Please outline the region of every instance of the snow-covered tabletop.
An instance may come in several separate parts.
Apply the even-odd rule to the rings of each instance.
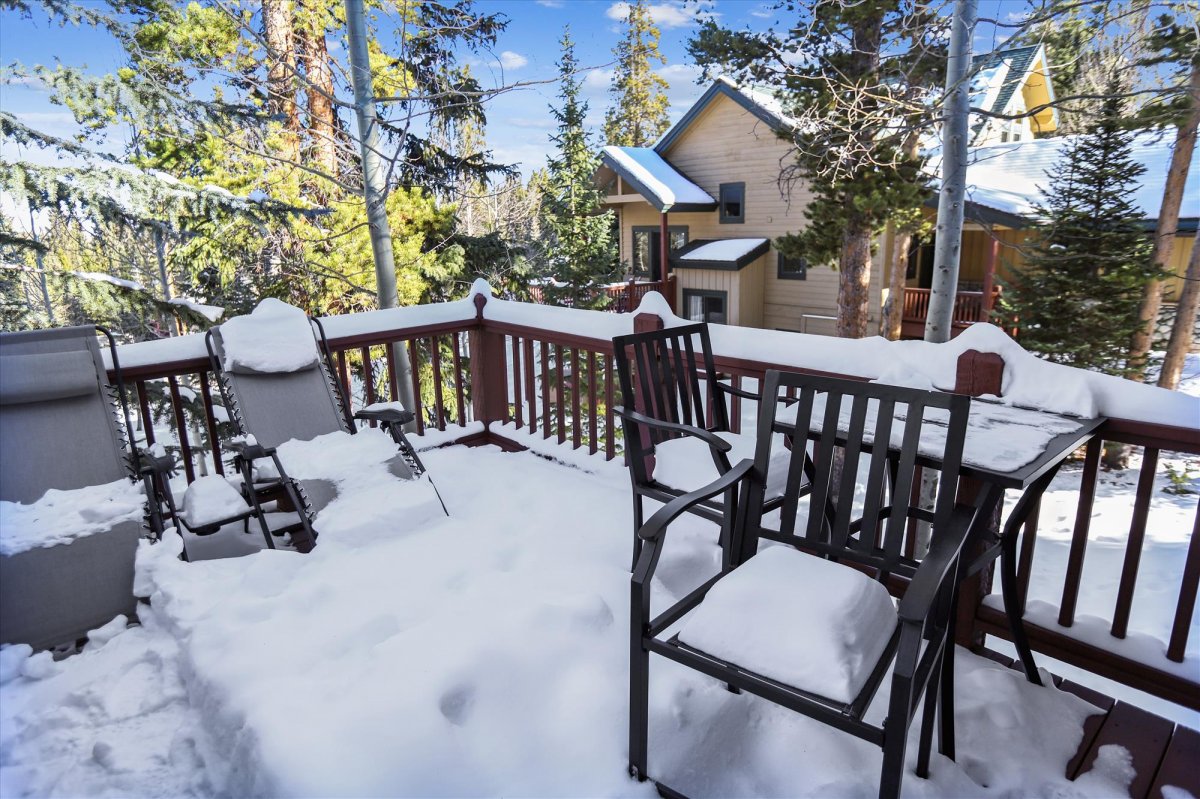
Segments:
[[[1040,459],[1057,437],[1078,432],[1081,436],[1097,425],[1097,421],[1014,407],[976,399],[971,405],[962,463],[967,471],[986,471],[992,476],[1009,476]],[[925,457],[939,459],[945,447],[948,413],[940,409],[925,408],[919,451]],[[890,446],[899,450],[904,429],[901,423],[906,417],[907,405],[897,404]],[[826,395],[820,393],[814,399],[810,430],[816,433],[822,431]],[[869,404],[863,438],[865,444],[874,443],[876,404],[873,399]],[[851,398],[846,397],[839,412],[838,433],[846,433],[850,427]],[[794,405],[778,414],[781,421],[794,424],[798,407]]]

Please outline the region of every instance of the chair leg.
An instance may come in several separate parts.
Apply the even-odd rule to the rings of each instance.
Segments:
[[[629,774],[639,781],[645,781],[647,777],[648,747],[648,702],[649,652],[641,645],[640,637],[631,642],[629,713]]]
[[[939,670],[935,669],[931,677],[925,692],[921,731],[920,736],[916,772],[917,776],[923,779],[927,779],[929,775],[929,765],[933,734],[933,729],[937,721],[940,674]]]
[[[1028,681],[1039,687],[1042,683],[1028,640],[1023,623],[1023,608],[1019,596],[1016,571],[1017,550],[1017,528],[1006,532],[1002,545],[1000,560],[1002,591],[1005,610],[1014,646],[1017,651]]]
[[[954,691],[954,674],[955,644],[952,635],[948,635],[941,658],[940,673],[937,678],[939,698],[939,753],[951,760],[955,760],[955,729],[954,714],[955,710]]]
[[[642,549],[642,542],[638,535],[638,532],[644,524],[644,515],[643,500],[642,496],[635,491],[633,494],[633,526],[634,530],[633,541],[633,552],[630,570],[632,572],[636,565]]]
[[[910,719],[908,713],[912,687],[911,679],[894,678],[887,719],[884,724],[883,760],[880,780],[879,799],[898,799],[905,770],[905,759]]]

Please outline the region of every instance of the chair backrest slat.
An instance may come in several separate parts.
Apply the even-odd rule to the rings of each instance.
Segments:
[[[834,559],[843,559],[869,566],[879,580],[894,572],[908,578],[916,568],[916,560],[903,554],[906,531],[912,518],[929,519],[929,511],[914,507],[911,499],[919,464],[937,463],[937,488],[933,514],[935,528],[949,521],[955,501],[971,399],[933,391],[770,370],[763,382],[756,467],[749,481],[737,530],[732,538],[737,542],[733,562],[753,555],[761,538],[788,543]],[[785,432],[791,445],[786,486],[781,505],[782,518],[778,529],[767,528],[756,510],[763,508],[766,489],[765,471],[770,455],[770,433]],[[802,535],[795,529],[800,497],[807,489],[809,500],[808,520]],[[856,490],[864,472],[866,483],[860,516],[856,513]],[[934,426],[947,426],[944,445],[939,436],[922,436]],[[798,394],[800,398],[789,406],[780,400]],[[795,409],[794,425],[784,407]],[[842,472],[838,478],[834,474],[839,458]]]

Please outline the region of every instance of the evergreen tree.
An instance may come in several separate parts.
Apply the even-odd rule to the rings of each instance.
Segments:
[[[588,106],[581,98],[577,63],[568,26],[560,42],[562,53],[559,63],[561,107],[550,109],[558,124],[558,132],[550,138],[556,149],[548,159],[548,174],[542,206],[543,232],[539,256],[542,275],[553,282],[545,288],[545,296],[549,301],[575,307],[600,308],[607,304],[607,297],[599,287],[615,278],[619,267],[612,211],[600,211],[603,194],[594,184],[593,178],[599,162],[584,124]]]
[[[806,258],[809,262],[835,264],[839,271],[838,336],[857,338],[867,336],[873,241],[889,222],[908,227],[918,218],[927,194],[922,158],[905,145],[911,133],[931,126],[937,112],[933,103],[912,101],[940,83],[945,59],[946,21],[926,4],[915,0],[878,0],[850,4],[841,0],[816,0],[803,4],[780,0],[775,7],[797,16],[784,30],[733,31],[708,20],[688,45],[689,53],[708,72],[733,72],[739,79],[772,89],[796,124],[785,135],[793,144],[794,161],[781,169],[780,182],[789,188],[799,181],[810,193],[804,229],[775,240],[781,253]]]
[[[642,147],[653,144],[669,127],[667,81],[652,70],[653,60],[665,65],[666,60],[659,50],[660,32],[652,20],[645,0],[635,0],[629,7],[625,35],[614,49],[616,64],[610,91],[616,104],[607,111],[603,131],[605,143],[610,145]]]
[[[1132,134],[1121,126],[1121,99],[1111,96],[1104,104],[1102,116],[1087,133],[1076,136],[1066,145],[1049,177],[1045,202],[1038,210],[1043,220],[1037,228],[1025,266],[1015,274],[1002,296],[1000,307],[1009,324],[1020,327],[1019,342],[1027,349],[1053,361],[1119,375],[1130,374],[1128,347],[1131,335],[1142,326],[1137,315],[1144,286],[1159,274],[1150,258],[1151,244],[1141,224],[1141,212],[1130,202],[1139,176],[1146,170],[1131,157]]]

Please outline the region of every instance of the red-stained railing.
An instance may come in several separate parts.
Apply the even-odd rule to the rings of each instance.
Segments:
[[[605,286],[603,290],[610,300],[604,310],[615,313],[627,313],[637,309],[646,295],[651,292],[663,292],[663,284],[659,281],[643,281],[631,280],[627,282]],[[666,298],[674,297],[676,288],[676,275],[670,274],[667,279]],[[541,288],[535,286],[530,289],[531,299],[538,304],[545,302]]]
[[[905,288],[902,318],[902,334],[906,337],[922,337],[928,313],[931,289]],[[956,292],[955,304],[952,317],[952,335],[956,335],[971,324],[985,320],[983,291],[961,291]],[[992,302],[990,307],[994,308],[996,299],[1000,296],[1001,288],[997,286],[992,289]]]
[[[623,451],[612,408],[620,403],[610,340],[522,324],[485,319],[479,297],[480,310],[475,319],[330,338],[336,373],[355,406],[398,395],[392,345],[405,346],[411,359],[419,430],[460,428],[471,422],[484,422],[488,429],[465,436],[464,441],[516,448],[532,440],[612,459]],[[1194,616],[1200,572],[1200,506],[1196,509],[1178,586],[1173,586],[1172,617],[1159,626],[1171,629],[1160,659],[1147,662],[1117,652],[1120,647],[1073,634],[1086,554],[1099,544],[1088,537],[1101,473],[1102,441],[1125,445],[1141,460],[1120,578],[1113,602],[1110,635],[1114,641],[1127,636],[1154,494],[1154,477],[1163,473],[1162,456],[1166,451],[1200,457],[1200,429],[1110,419],[1084,454],[1072,537],[1056,620],[1041,618],[1027,625],[1034,649],[1081,668],[1194,708],[1200,708],[1198,676],[1182,674],[1168,663],[1183,663]],[[148,441],[167,436],[178,452],[190,482],[205,467],[221,472],[222,405],[204,358],[132,366],[122,371],[136,392],[138,413]],[[974,629],[960,631],[964,640],[980,634],[1009,635],[1002,610],[982,600],[988,581],[983,592],[964,593],[965,619]],[[763,377],[767,369],[795,367],[719,354],[715,366],[736,388]],[[1036,563],[1037,522],[1035,513],[1021,540],[1018,579],[1025,594]],[[736,432],[743,416],[742,399],[732,399],[731,423]],[[506,438],[509,428],[521,434]]]

